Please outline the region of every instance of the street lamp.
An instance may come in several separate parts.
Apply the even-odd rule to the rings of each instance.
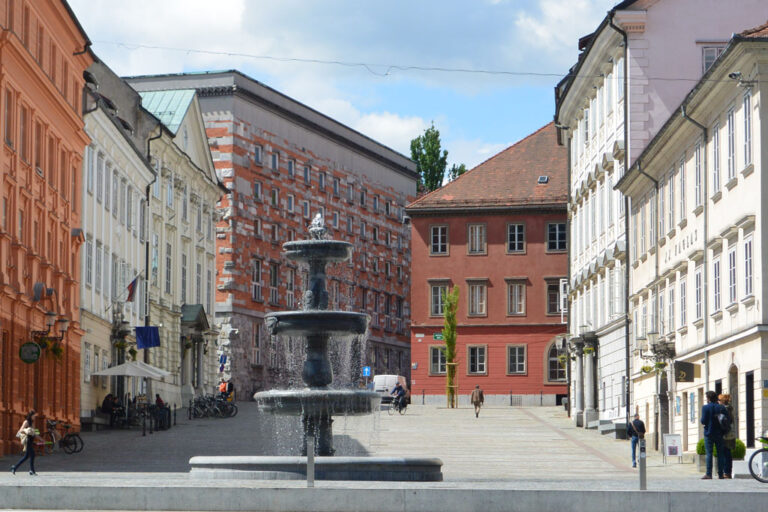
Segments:
[[[49,311],[45,313],[46,318],[45,322],[46,326],[46,330],[34,330],[30,331],[30,335],[35,342],[42,345],[47,345],[47,342],[61,342],[63,339],[68,329],[69,319],[65,317],[59,317],[57,313],[53,311]],[[52,335],[50,334],[56,324],[58,320],[60,336]]]

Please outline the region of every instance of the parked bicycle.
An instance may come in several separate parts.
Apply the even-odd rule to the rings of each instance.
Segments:
[[[195,397],[190,406],[191,418],[215,417],[219,418],[234,417],[238,411],[237,405],[234,403],[213,395]]]
[[[43,441],[42,450],[47,454],[51,454],[55,451],[61,450],[68,454],[78,453],[82,451],[84,447],[84,443],[78,432],[71,431],[72,425],[59,422],[55,420],[46,420],[47,431],[40,435]],[[64,430],[63,436],[56,427],[60,425]]]
[[[755,451],[750,457],[748,465],[751,476],[761,482],[768,483],[768,437],[760,437],[756,439],[762,444],[762,448]]]

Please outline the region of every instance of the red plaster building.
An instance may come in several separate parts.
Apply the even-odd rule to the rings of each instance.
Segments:
[[[37,426],[44,430],[43,419],[54,418],[79,426],[80,341],[79,306],[81,199],[79,195],[84,148],[90,141],[85,132],[81,108],[84,70],[94,61],[88,48],[90,42],[66,2],[59,0],[0,0],[0,20],[3,30],[0,36],[0,169],[0,381],[0,456],[21,450],[14,436],[28,410],[34,407],[40,415]],[[20,357],[20,347],[29,342],[45,347],[36,362],[24,363]]]
[[[424,394],[427,400],[445,404],[446,366],[439,334],[443,326],[443,293],[456,285],[460,290],[457,317],[457,383],[461,400],[465,402],[476,383],[484,389],[487,403],[554,404],[566,393],[565,370],[558,363],[555,337],[566,332],[560,313],[560,280],[567,276],[566,218],[567,188],[566,150],[557,145],[555,127],[551,123],[469,171],[454,181],[410,204],[406,210],[412,221],[412,261],[411,390],[414,396]]]
[[[301,384],[298,372],[305,357],[303,344],[267,335],[263,320],[266,313],[300,308],[306,270],[281,256],[283,242],[308,237],[307,227],[316,213],[323,213],[329,237],[354,243],[352,261],[328,266],[329,307],[369,313],[371,320],[365,350],[346,354],[349,359],[334,370],[339,380],[355,378],[361,364],[371,365],[373,373],[409,374],[410,231],[403,221],[405,206],[415,198],[417,179],[414,163],[408,158],[237,71],[130,77],[129,81],[137,90],[195,89],[198,95],[217,175],[228,190],[217,205],[216,288],[215,328],[220,332],[217,346],[226,359],[221,376],[234,379],[235,388],[250,398],[251,393],[279,386]]]

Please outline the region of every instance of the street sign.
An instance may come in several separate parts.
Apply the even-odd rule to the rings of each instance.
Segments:
[[[371,367],[369,366],[366,366],[362,367],[362,376],[366,377],[370,377],[371,375]]]
[[[443,340],[443,336],[442,332],[436,332],[438,333],[433,333],[433,340],[441,341]]]
[[[41,349],[39,345],[33,342],[28,342],[23,344],[22,344],[19,350],[19,355],[21,359],[24,363],[31,364],[36,362],[39,358],[41,353]]]

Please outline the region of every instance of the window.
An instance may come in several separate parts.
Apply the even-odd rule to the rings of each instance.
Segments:
[[[96,250],[94,260],[95,264],[94,277],[94,286],[96,291],[99,292],[101,291],[102,279],[102,246],[101,242],[97,241],[96,244]]]
[[[753,294],[753,269],[752,246],[752,238],[750,237],[745,239],[744,244],[744,262],[745,266],[744,271],[744,281],[745,285],[744,294],[746,298]]]
[[[181,291],[180,300],[182,304],[187,302],[187,255],[186,251],[182,251],[181,258]]]
[[[320,172],[318,175],[318,186],[320,190],[324,190],[325,186],[325,178],[326,176],[324,172]]]
[[[720,46],[721,47],[702,47],[702,75],[708,70],[718,57],[723,53],[724,47]]]
[[[547,280],[546,284],[547,288],[547,314],[551,315],[560,314],[561,310],[560,297],[560,288],[559,279],[553,279],[551,280]]]
[[[468,254],[486,254],[486,224],[470,224],[468,227],[468,239],[469,237],[468,250]]]
[[[172,247],[171,243],[166,243],[166,259],[165,288],[165,293],[170,295],[172,284]]]
[[[744,135],[744,166],[746,167],[752,163],[752,119],[751,96],[751,92],[747,91],[743,98]]]
[[[728,261],[729,269],[728,267],[729,290],[729,304],[735,304],[737,295],[736,284],[736,247],[729,248],[728,257]]]
[[[668,291],[668,324],[667,333],[671,333],[675,328],[675,294],[674,285],[670,284]]]
[[[468,358],[469,362],[468,369],[468,373],[473,374],[486,374],[486,346],[468,346]]]
[[[288,212],[293,212],[294,210],[294,196],[290,194],[288,194],[286,200],[286,208]]]
[[[253,340],[251,354],[251,365],[261,365],[261,354],[260,331],[258,325],[253,329]]]
[[[487,283],[484,281],[477,281],[473,282],[468,282],[468,297],[469,305],[468,312],[469,316],[485,316],[487,313]]]
[[[367,194],[366,190],[362,187],[360,194],[360,204],[364,209],[366,206],[367,198]]]
[[[350,204],[354,201],[354,188],[353,184],[349,183],[347,186],[347,199]]]
[[[270,282],[270,303],[275,305],[279,303],[278,287],[279,287],[279,263],[270,263],[270,276],[269,274]]]
[[[695,269],[694,277],[695,293],[695,319],[697,320],[701,319],[703,314],[702,299],[702,270],[701,265]]]
[[[262,197],[262,183],[259,181],[255,181],[253,185],[253,196],[255,200],[261,201]]]
[[[261,164],[262,162],[262,147],[258,145],[255,145],[253,151],[253,160],[255,164]]]
[[[303,201],[302,202],[302,213],[305,218],[309,218],[310,214],[310,209],[309,202],[305,200]]]
[[[360,237],[363,239],[365,239],[367,234],[367,227],[366,222],[362,221],[361,220],[360,227]]]
[[[702,172],[701,168],[702,160],[702,154],[701,142],[698,142],[695,147],[695,181],[694,185],[695,197],[695,206],[697,207],[702,204]]]
[[[287,166],[288,171],[288,176],[289,178],[293,178],[295,173],[295,160],[291,159],[287,161],[288,167]]]
[[[22,105],[20,109],[20,117],[19,121],[20,129],[20,155],[23,160],[29,162],[29,147],[28,124],[28,108]]]
[[[712,129],[713,163],[712,161],[713,173],[713,192],[717,193],[720,189],[720,146],[719,133],[720,127],[717,123]]]
[[[547,251],[566,251],[566,223],[551,223],[547,225],[548,234],[547,232]]]
[[[188,187],[185,183],[182,190],[182,221],[188,221],[188,203],[189,205],[188,196],[189,198],[188,191]]]
[[[351,216],[350,216],[346,218],[347,226],[347,231],[350,235],[353,231],[353,221]]]
[[[311,184],[311,169],[309,165],[305,165],[303,168],[303,176],[304,182],[307,186]]]
[[[727,113],[727,163],[728,177],[729,181],[735,177],[735,116],[734,109],[730,109]]]
[[[659,193],[658,191],[659,208],[658,218],[659,224],[659,231],[658,236],[663,238],[666,233],[665,226],[666,213],[665,210],[665,195],[664,186],[665,184],[663,180],[659,180]]]
[[[93,277],[93,243],[92,239],[88,236],[85,243],[85,283],[88,287],[92,285]]]
[[[685,158],[683,155],[679,163],[680,187],[680,196],[679,198],[680,204],[679,208],[680,212],[680,217],[681,221],[685,219],[687,214],[686,209],[686,175]]]
[[[378,195],[374,195],[373,198],[373,210],[374,212],[378,212],[379,208],[379,197]]]
[[[261,278],[262,261],[257,259],[253,259],[251,265],[251,282],[252,300],[259,302],[263,301],[262,296],[262,276]]]
[[[195,278],[195,303],[200,304],[202,303],[202,263],[196,263]]]
[[[273,151],[271,155],[271,168],[276,171],[279,171],[279,169],[280,153],[276,151]]]
[[[334,177],[333,180],[333,192],[334,196],[338,197],[340,194],[340,182],[339,178]]]
[[[444,255],[448,254],[448,226],[443,225],[441,226],[431,226],[431,255]]]
[[[111,186],[111,181],[112,169],[110,164],[107,164],[104,174],[104,206],[106,210],[110,210]],[[65,167],[62,161],[62,172]]]
[[[680,282],[680,328],[685,327],[687,323],[687,279],[683,278]]]
[[[174,192],[173,177],[169,176],[166,181],[166,204],[169,208],[173,208],[174,202]],[[113,208],[116,208],[117,204],[115,200],[113,203]],[[117,184],[114,185],[116,188]]]
[[[4,136],[6,144],[13,148],[14,144],[14,139],[13,135],[14,127],[14,117],[15,105],[13,91],[6,89],[4,101]]]
[[[430,374],[434,374],[438,375],[446,373],[446,358],[444,353],[441,347],[437,346],[430,346]]]
[[[566,370],[559,360],[556,346],[553,342],[548,352],[548,379],[550,382],[555,381],[559,382],[566,380]]]
[[[508,360],[507,371],[508,374],[526,374],[526,345],[511,345],[507,347],[507,362]]]
[[[720,311],[721,307],[721,261],[719,256],[714,260],[713,267],[713,309],[715,312]]]
[[[616,71],[617,75],[616,79],[617,93],[617,99],[622,100],[624,96],[624,59],[622,58],[617,61],[616,66]]]
[[[511,280],[507,282],[508,290],[508,315],[525,315],[526,289],[526,282],[523,278],[519,280]]]
[[[279,189],[277,188],[272,188],[271,193],[271,205],[276,208],[279,207]]]
[[[83,370],[84,382],[89,383],[91,382],[91,343],[84,343],[84,355]]]

